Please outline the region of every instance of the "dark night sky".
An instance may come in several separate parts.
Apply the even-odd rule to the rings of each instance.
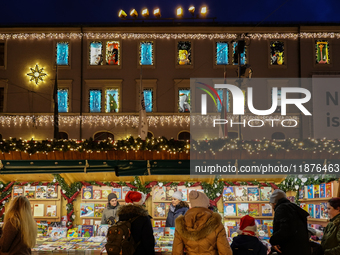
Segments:
[[[161,8],[162,18],[166,18],[175,17],[175,8],[180,5],[186,10],[192,4],[198,8],[204,4],[208,6],[209,12],[208,17],[217,17],[216,21],[221,22],[254,23],[260,22],[277,9],[280,5],[285,4],[264,21],[264,23],[340,23],[340,17],[339,13],[340,7],[340,0],[243,0],[216,0],[184,0],[180,1],[176,0],[172,1],[164,0],[133,0],[125,1],[103,0],[86,0],[82,1],[76,0],[37,0],[33,1],[21,0],[15,1],[3,0],[1,4],[0,26],[12,26],[35,24],[33,25],[46,24],[63,25],[68,24],[73,25],[106,24],[115,23],[121,21],[117,17],[118,12],[121,8],[127,12],[134,8],[139,12],[144,7],[148,7],[151,13],[153,8],[157,7]],[[191,17],[187,10],[185,17]]]

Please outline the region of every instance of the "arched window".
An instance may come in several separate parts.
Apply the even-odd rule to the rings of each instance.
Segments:
[[[183,131],[179,133],[178,136],[178,140],[191,140],[191,136],[190,132],[184,131]]]
[[[94,135],[94,140],[97,141],[103,140],[107,140],[111,139],[114,140],[114,135],[112,133],[106,132],[99,132]]]
[[[274,139],[280,140],[284,140],[285,138],[285,134],[281,132],[276,132],[274,133],[273,133],[271,138]]]
[[[65,140],[66,139],[67,141],[68,137],[68,134],[65,132],[59,132],[59,139],[61,139]]]
[[[228,133],[228,138],[230,139],[234,139],[238,138],[238,133],[236,132],[231,132],[233,131],[229,132]]]
[[[150,139],[154,137],[153,133],[149,131],[148,130],[147,137],[148,138]]]

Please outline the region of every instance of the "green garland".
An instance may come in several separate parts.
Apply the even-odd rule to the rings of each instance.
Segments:
[[[91,138],[88,140],[79,141],[73,140],[49,140],[37,141],[33,140],[27,141],[20,139],[13,138],[9,140],[0,141],[0,152],[8,153],[12,151],[18,151],[25,152],[32,154],[39,152],[46,153],[56,151],[77,151],[82,152],[105,151],[153,151],[182,152],[189,152],[190,148],[194,151],[202,153],[209,151],[211,152],[224,151],[246,151],[250,153],[271,152],[273,153],[294,151],[323,152],[327,152],[334,155],[340,153],[340,140],[300,139],[292,138],[281,141],[269,140],[259,140],[245,141],[237,139],[215,139],[199,141],[191,141],[191,143],[184,141],[180,141],[172,139],[169,140],[164,137],[143,140],[131,137],[123,140],[113,141],[95,141]]]

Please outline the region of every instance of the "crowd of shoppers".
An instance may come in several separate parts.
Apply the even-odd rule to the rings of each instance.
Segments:
[[[166,223],[166,227],[175,227],[175,232],[172,255],[181,255],[185,253],[189,255],[197,254],[242,255],[264,255],[269,254],[290,255],[314,255],[310,239],[310,233],[307,222],[308,213],[295,204],[290,202],[282,190],[276,189],[272,194],[269,201],[275,213],[273,223],[273,233],[270,239],[272,250],[268,251],[267,247],[260,241],[256,234],[257,230],[254,218],[248,215],[241,218],[237,237],[233,237],[233,241],[230,246],[220,214],[209,209],[210,204],[208,198],[203,192],[191,191],[189,197],[191,208],[183,200],[183,194],[179,191],[174,192]],[[136,244],[135,255],[154,255],[155,240],[150,216],[147,210],[142,206],[146,198],[145,194],[135,191],[129,191],[125,198],[125,205],[119,205],[116,194],[111,193],[108,197],[108,204],[103,214],[102,224],[113,224],[119,221],[126,221],[134,219],[131,223],[131,234]],[[31,249],[36,245],[37,227],[32,214],[30,202],[26,197],[20,196],[12,200],[4,218],[3,233],[0,240],[0,252],[11,255],[18,254],[27,255],[31,254]],[[331,198],[327,204],[327,211],[330,221],[324,230],[324,234],[317,255],[340,255],[340,198]]]

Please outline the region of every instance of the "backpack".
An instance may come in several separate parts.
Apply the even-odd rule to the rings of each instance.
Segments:
[[[105,246],[108,255],[130,255],[134,254],[135,251],[140,242],[136,244],[135,243],[132,235],[131,234],[131,226],[132,222],[138,218],[140,216],[137,216],[133,218],[126,221],[119,221],[111,226],[108,230],[107,235],[107,242]]]

